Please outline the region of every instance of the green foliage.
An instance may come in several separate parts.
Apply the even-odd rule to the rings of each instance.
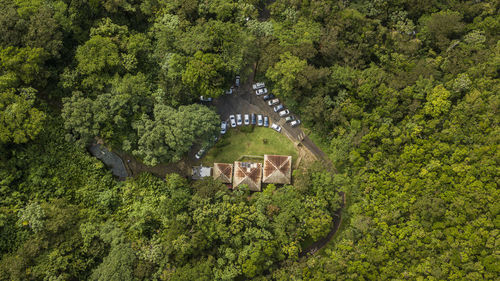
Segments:
[[[184,153],[186,153],[195,142],[208,141],[216,135],[220,127],[220,120],[218,115],[212,110],[204,106],[195,104],[188,106],[181,106],[177,110],[168,106],[160,104],[154,105],[153,119],[144,114],[139,121],[133,124],[139,137],[138,144],[138,149],[134,151],[134,154],[142,158],[146,164],[155,165],[161,162],[174,162],[179,160]]]
[[[203,96],[212,97],[217,97],[224,93],[224,87],[223,89],[224,81],[223,73],[224,67],[223,62],[218,55],[212,54],[205,54],[199,51],[194,54],[193,59],[188,62],[185,71],[182,75],[182,81],[196,93]]]
[[[0,280],[325,280],[498,280],[498,169],[500,34],[498,4],[493,1],[298,1],[162,0],[130,1],[0,0]],[[134,154],[149,165],[179,160],[195,144],[211,142],[220,129],[219,116],[211,109],[194,103],[200,95],[218,97],[231,86],[237,73],[247,82],[248,77],[267,78],[267,85],[324,144],[339,174],[328,174],[319,164],[294,172],[293,186],[266,185],[263,192],[252,193],[244,186],[231,191],[212,178],[192,183],[175,173],[162,180],[146,173],[118,183],[99,161],[65,137],[85,145],[97,137],[112,147]],[[348,207],[343,211],[341,229],[319,254],[298,259],[305,249],[331,231],[341,199],[337,191],[346,192]],[[253,147],[245,141],[230,137],[231,144],[218,143],[217,150],[225,158]],[[275,146],[269,137],[266,146]],[[263,146],[261,139],[251,144]],[[172,164],[155,168],[170,169]]]
[[[13,89],[5,90],[0,93],[0,143],[24,143],[35,138],[40,132],[45,119],[45,114],[41,111],[34,107],[36,90],[30,88],[25,89],[20,89],[18,93]]]
[[[45,216],[44,212],[40,205],[35,202],[31,202],[22,209],[19,213],[19,221],[22,226],[27,226],[31,229],[36,233],[42,231],[44,224],[43,220]]]
[[[290,98],[294,99],[294,89],[297,88],[298,81],[304,70],[307,64],[306,60],[302,60],[288,52],[287,52],[280,56],[280,61],[276,63],[273,67],[267,70],[266,75],[269,79],[275,83],[274,92],[279,96],[286,99]]]

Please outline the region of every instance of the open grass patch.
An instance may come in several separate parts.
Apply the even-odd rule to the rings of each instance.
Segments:
[[[297,160],[298,153],[293,143],[285,136],[269,128],[261,127],[256,127],[251,130],[249,125],[245,127],[230,128],[227,132],[217,143],[214,147],[210,149],[201,162],[205,165],[211,166],[215,162],[222,162],[231,163],[241,158],[254,162],[262,162],[262,159],[244,157],[245,155],[256,156],[262,156],[265,154],[292,155],[292,162]]]

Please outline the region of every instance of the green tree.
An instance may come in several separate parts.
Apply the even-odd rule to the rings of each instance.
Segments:
[[[0,143],[25,143],[33,139],[39,134],[42,129],[45,118],[45,113],[34,107],[35,101],[36,90],[29,88],[23,88],[17,92],[13,89],[5,90],[0,93]]]
[[[280,61],[276,63],[273,67],[268,69],[266,73],[266,76],[275,83],[274,92],[279,96],[285,99],[295,99],[297,98],[295,89],[297,88],[298,80],[302,79],[302,72],[306,69],[307,63],[305,60],[302,60],[288,52],[283,53],[285,54],[280,55]]]
[[[209,53],[203,53],[199,51],[195,53],[193,58],[187,63],[186,68],[182,75],[182,80],[195,94],[209,97],[217,97],[224,93],[224,74],[225,66],[222,60],[218,55]]]
[[[39,204],[35,202],[31,202],[24,207],[19,213],[19,221],[22,226],[27,226],[36,233],[42,231],[44,227],[44,223],[45,213]]]
[[[202,141],[209,142],[216,134],[219,128],[220,121],[219,117],[213,110],[201,105],[196,105],[182,106],[177,110],[161,104],[155,104],[152,120],[146,114],[138,121],[134,125],[139,137],[138,145],[138,149],[134,151],[134,154],[141,157],[147,165],[155,165],[161,162],[174,162],[179,160],[183,154],[187,152],[194,143]]]

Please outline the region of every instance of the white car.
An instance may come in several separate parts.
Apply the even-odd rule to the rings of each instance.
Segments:
[[[198,159],[200,159],[203,155],[205,153],[205,149],[203,148],[195,154],[195,158]]]
[[[225,92],[225,94],[233,94],[233,91],[234,87],[231,87],[230,89]]]
[[[238,87],[240,86],[240,76],[238,75],[236,75],[235,80],[235,86]]]
[[[295,120],[295,117],[290,115],[291,116],[289,116],[285,118],[285,122],[287,122],[287,123],[292,121]]]
[[[245,125],[249,125],[250,123],[250,121],[249,114],[245,114],[244,117],[244,123]]]
[[[200,96],[200,100],[206,102],[211,102],[213,99],[210,97],[208,97]]]
[[[257,114],[257,122],[258,126],[263,126],[263,117],[260,113],[258,116]]]
[[[256,91],[256,95],[260,96],[261,95],[266,94],[268,92],[267,89],[268,88],[262,88],[257,90]]]
[[[236,122],[238,126],[242,125],[242,118],[241,114],[237,114],[236,117]]]
[[[272,106],[279,103],[279,99],[274,99],[269,101],[268,100],[268,105],[271,106]]]
[[[283,110],[279,112],[279,116],[282,117],[289,115],[290,113],[288,109],[284,109],[286,110]]]
[[[290,125],[291,127],[295,127],[299,125],[301,122],[301,121],[297,119],[297,120],[291,122]]]
[[[265,83],[263,82],[258,82],[252,85],[253,90],[257,90],[258,89],[263,88],[265,87]]]
[[[226,121],[222,121],[221,124],[221,134],[225,134],[227,129],[227,123]]]
[[[267,127],[269,126],[269,119],[266,115],[264,118],[264,126]]]
[[[278,124],[274,123],[271,125],[271,128],[277,131],[277,132],[281,132],[281,128],[282,129]]]
[[[236,122],[235,115],[230,115],[229,117],[230,119],[231,127],[233,127],[233,128],[237,126]]]

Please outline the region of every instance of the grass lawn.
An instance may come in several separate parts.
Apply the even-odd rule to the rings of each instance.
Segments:
[[[215,163],[222,162],[227,163],[231,163],[237,160],[244,155],[249,155],[262,156],[262,159],[244,159],[254,162],[263,162],[263,158],[264,154],[291,155],[294,163],[297,159],[298,154],[293,143],[285,136],[269,128],[261,127],[254,127],[253,132],[245,132],[250,131],[250,127],[246,127],[242,130],[238,127],[236,128],[228,128],[227,132],[207,154],[203,157],[202,162],[204,165],[211,166]],[[268,143],[263,143],[265,138]]]

